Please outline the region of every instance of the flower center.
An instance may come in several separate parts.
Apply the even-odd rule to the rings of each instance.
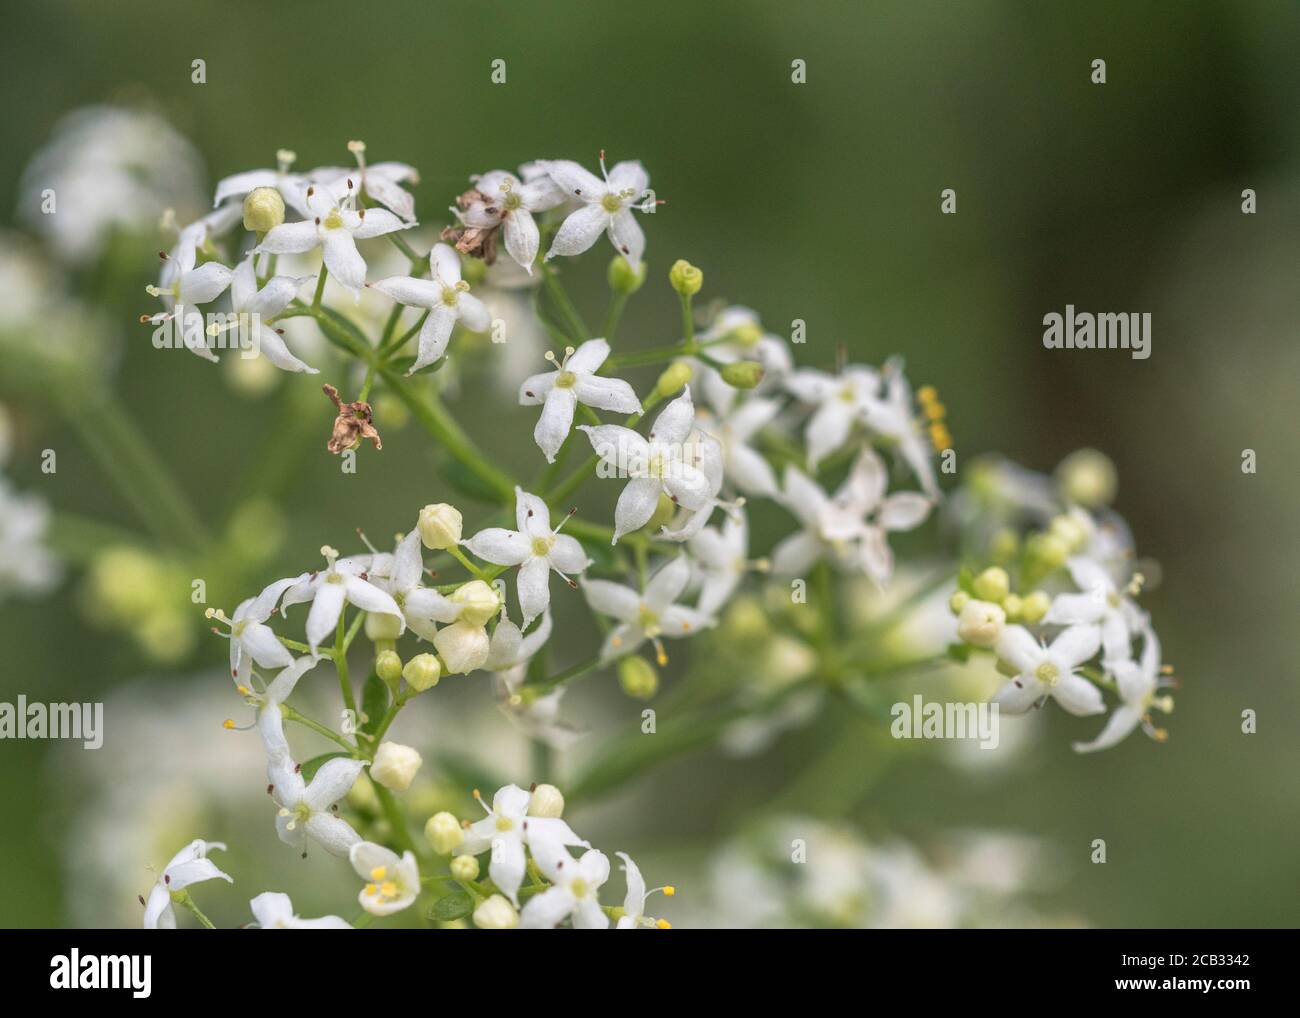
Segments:
[[[576,383],[577,377],[574,372],[566,370],[561,370],[556,378],[555,385],[558,388],[572,388]]]
[[[507,832],[512,830],[514,826],[514,822],[508,817],[500,816],[496,819],[495,826],[499,832]]]
[[[577,878],[570,883],[570,891],[576,897],[585,897],[588,891],[588,886],[585,880],[581,878]]]
[[[1036,668],[1034,673],[1036,678],[1045,685],[1054,686],[1060,681],[1060,671],[1056,665],[1051,662],[1044,662]]]
[[[442,302],[448,306],[455,306],[458,301],[458,290],[454,288],[444,286],[442,292]]]
[[[332,209],[323,220],[322,225],[327,229],[340,229],[343,225],[343,221],[338,209]]]
[[[533,540],[531,546],[533,555],[540,557],[548,556],[555,538],[538,537]]]
[[[601,200],[601,205],[606,212],[613,214],[621,210],[622,206],[621,199],[616,195],[611,193],[604,196]]]
[[[659,631],[659,614],[643,604],[640,606],[638,614],[638,623],[641,629],[649,635],[653,635]]]
[[[508,210],[518,210],[522,205],[522,198],[516,193],[512,191],[508,191],[501,203],[504,208]]]
[[[852,385],[847,384],[839,390],[839,397],[842,401],[852,403],[855,399],[855,393]]]

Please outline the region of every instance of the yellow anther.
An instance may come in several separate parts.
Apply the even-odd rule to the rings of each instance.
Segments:
[[[657,664],[662,667],[667,665],[669,660],[666,652],[661,649],[658,649],[656,655]]]
[[[380,893],[383,897],[390,898],[394,898],[398,896],[398,889],[396,883],[392,881],[384,881],[380,886]]]
[[[243,685],[237,686],[237,690],[240,694],[245,696],[249,695],[251,691],[248,687]]]
[[[368,883],[365,887],[364,891],[365,895],[374,896],[378,890],[377,884],[372,883]]]
[[[663,889],[662,893],[666,896],[670,897],[675,896],[676,892],[675,886],[671,885],[666,885]]]
[[[370,879],[373,881],[383,881],[387,874],[386,867],[381,865],[373,868],[370,873]]]
[[[662,919],[658,919],[656,922],[656,928],[666,930],[672,928],[670,923],[666,920]]]
[[[231,730],[235,729],[236,725],[233,719],[226,719],[223,723],[223,727],[227,730]]]

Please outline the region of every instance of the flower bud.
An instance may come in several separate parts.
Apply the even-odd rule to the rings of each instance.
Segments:
[[[464,831],[456,817],[449,812],[443,811],[435,814],[428,819],[425,826],[425,835],[435,852],[441,855],[448,855],[464,841]]]
[[[625,257],[617,254],[611,261],[607,272],[608,284],[612,291],[619,294],[630,295],[640,289],[646,279],[646,267],[643,261],[634,269]]]
[[[999,567],[990,567],[979,574],[973,581],[973,588],[975,596],[984,601],[999,603],[1006,597],[1009,592],[1010,580],[1005,570]]]
[[[243,224],[245,229],[258,233],[265,233],[282,224],[285,217],[285,204],[282,196],[275,187],[264,186],[253,189],[245,198],[243,204]]]
[[[675,394],[691,381],[693,374],[692,364],[684,360],[677,360],[668,366],[660,375],[655,388],[655,395],[662,397],[667,397]]]
[[[965,591],[959,589],[952,594],[949,600],[949,606],[951,611],[955,614],[960,614],[962,610],[971,599],[970,595]]]
[[[993,560],[999,562],[1009,562],[1015,557],[1019,549],[1019,539],[1015,531],[1008,528],[1003,528],[994,535],[990,543],[990,555]]]
[[[550,784],[542,784],[533,789],[528,808],[528,815],[543,818],[558,818],[562,816],[565,803],[563,795],[558,788]]]
[[[679,259],[673,265],[670,271],[669,278],[673,289],[683,296],[692,296],[699,292],[702,287],[703,279],[702,271],[684,259]]]
[[[473,921],[477,927],[483,929],[510,929],[517,926],[519,917],[515,909],[505,897],[495,893],[479,904],[473,912]]]
[[[1052,519],[1049,525],[1048,531],[1051,536],[1060,540],[1072,555],[1077,552],[1086,544],[1089,535],[1084,525],[1073,515],[1061,515]]]
[[[764,368],[758,362],[743,360],[725,364],[720,371],[723,381],[734,388],[744,390],[752,389],[757,386],[764,376]]]
[[[403,665],[399,655],[393,649],[384,649],[377,654],[375,660],[375,670],[381,680],[391,687],[403,676]]]
[[[1023,603],[1022,598],[1013,593],[1007,595],[1003,600],[1001,605],[1005,613],[1007,619],[1013,622],[1019,622],[1022,611]]]
[[[449,674],[464,674],[481,667],[487,659],[490,648],[490,639],[482,625],[475,625],[462,620],[438,630],[433,642]]]
[[[1116,494],[1118,481],[1115,466],[1108,456],[1094,449],[1081,449],[1068,455],[1058,466],[1056,474],[1062,493],[1067,500],[1086,507],[1094,507],[1111,504]]]
[[[427,505],[420,511],[418,525],[423,545],[432,550],[444,550],[459,544],[462,534],[462,515],[455,507],[445,503]]]
[[[1042,533],[1031,536],[1027,543],[1028,566],[1030,571],[1041,578],[1064,565],[1070,554],[1069,547],[1057,536],[1047,533]]]
[[[441,664],[435,655],[428,653],[422,653],[412,658],[401,671],[401,677],[405,679],[408,686],[418,692],[422,692],[437,685],[441,675]]]
[[[736,326],[726,335],[729,340],[743,347],[750,348],[757,344],[764,334],[762,327],[756,322],[748,321]]]
[[[619,663],[619,681],[624,692],[633,699],[647,700],[654,696],[658,688],[659,680],[655,668],[642,657],[634,655],[623,658]]]
[[[978,647],[991,647],[999,638],[1006,620],[1006,614],[999,605],[979,600],[971,600],[963,607],[958,620],[958,635],[964,641]]]
[[[395,641],[402,633],[402,620],[392,614],[380,612],[368,612],[364,622],[365,635],[373,643],[378,643],[382,641]]]
[[[371,778],[380,785],[396,791],[407,791],[422,763],[422,757],[413,747],[386,741],[379,746],[370,769]]]
[[[450,595],[449,601],[461,606],[458,621],[481,627],[499,613],[501,606],[500,596],[494,587],[481,580],[473,580],[461,586]]]
[[[1037,624],[1044,618],[1051,606],[1051,599],[1047,593],[1040,590],[1032,593],[1022,599],[1020,609],[1020,620],[1031,625]]]
[[[450,871],[453,878],[462,881],[471,881],[477,879],[481,870],[477,859],[473,856],[464,855],[453,858],[450,864]]]

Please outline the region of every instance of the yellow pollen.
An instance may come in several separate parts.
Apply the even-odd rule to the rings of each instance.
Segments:
[[[671,885],[666,885],[663,889],[662,893],[666,896],[670,897],[675,896],[676,892],[675,886]]]
[[[391,881],[386,881],[381,884],[379,889],[381,896],[388,898],[394,898],[398,896],[398,888],[396,883]]]
[[[386,867],[381,865],[373,868],[370,873],[370,877],[372,881],[383,881],[387,874]]]
[[[230,730],[234,729],[236,727],[235,722],[231,719],[226,719],[223,723],[223,728]]]
[[[495,824],[497,831],[506,832],[512,830],[514,826],[514,824],[512,820],[506,817],[498,817]]]
[[[1036,678],[1041,682],[1047,685],[1052,686],[1056,685],[1060,678],[1060,672],[1056,665],[1050,662],[1044,662],[1036,668],[1034,673]]]
[[[373,883],[369,883],[365,886],[364,893],[369,896],[374,896],[378,890],[378,886]]]
[[[249,688],[243,685],[237,686],[237,691],[242,695],[249,695],[251,691]]]
[[[657,664],[661,667],[668,665],[668,657],[665,651],[658,649],[656,655]]]
[[[666,930],[672,928],[670,923],[664,919],[658,919],[656,922],[656,928]]]

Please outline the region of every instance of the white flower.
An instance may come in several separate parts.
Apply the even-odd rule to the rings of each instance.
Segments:
[[[588,842],[578,837],[563,819],[535,817],[526,815],[532,793],[511,783],[498,790],[493,798],[492,806],[488,807],[476,789],[475,797],[489,815],[468,828],[466,839],[455,851],[456,855],[477,855],[490,849],[489,875],[496,886],[518,907],[518,891],[526,870],[525,846],[532,850],[534,857],[546,846],[552,846],[561,851],[564,845],[590,847]]]
[[[743,360],[754,360],[764,368],[763,377],[753,391],[756,395],[779,391],[795,367],[787,342],[763,329],[757,312],[742,306],[729,306],[720,311],[706,330],[697,334],[697,342],[707,347],[712,360],[727,363]],[[692,360],[705,399],[720,416],[729,414],[737,396],[737,390],[725,382],[717,368],[697,359]]]
[[[310,214],[305,202],[305,192],[311,180],[322,173],[319,169],[305,175],[291,172],[291,168],[297,157],[293,151],[281,149],[276,152],[277,168],[246,171],[229,176],[219,181],[215,190],[213,204],[214,208],[221,205],[228,198],[242,198],[257,188],[264,187],[275,188],[290,206],[306,218]]]
[[[633,208],[646,209],[636,204],[649,188],[649,176],[639,161],[620,162],[606,173],[603,151],[599,160],[604,180],[596,177],[575,162],[565,160],[544,162],[544,166],[551,179],[569,196],[584,204],[566,218],[554,238],[545,259],[582,254],[592,246],[602,231],[607,233],[612,244],[634,268],[639,267],[645,249],[645,235],[631,212]]]
[[[598,900],[598,891],[608,878],[610,870],[608,858],[599,850],[589,850],[575,861],[563,847],[551,843],[534,849],[533,856],[541,871],[554,885],[529,900],[521,912],[520,927],[526,929],[551,929],[571,915],[574,929],[608,929],[609,921]]]
[[[521,671],[546,642],[552,631],[551,614],[547,611],[542,613],[538,626],[526,636],[514,622],[503,616],[499,621],[492,635],[489,656],[483,667],[487,670],[495,672],[506,672]]]
[[[196,267],[198,246],[207,234],[207,225],[201,221],[182,230],[177,243],[170,253],[163,255],[163,263],[158,285],[145,288],[150,295],[161,299],[165,311],[143,319],[155,324],[172,319],[177,319],[176,327],[185,346],[197,355],[215,362],[219,359],[208,346],[203,316],[196,306],[211,302],[223,293],[232,281],[233,273],[228,267],[212,260]]]
[[[367,882],[359,895],[360,905],[368,912],[377,916],[386,916],[405,909],[414,903],[420,891],[420,876],[416,856],[409,850],[401,856],[382,846],[371,842],[359,841],[350,848],[348,855],[354,870]]]
[[[1023,713],[1046,697],[1051,695],[1068,712],[1080,716],[1103,713],[1104,703],[1099,689],[1075,671],[1095,654],[1101,643],[1100,629],[1093,625],[1074,626],[1064,630],[1048,648],[1035,639],[1027,629],[1018,625],[1007,625],[995,645],[996,655],[1020,673],[1001,687],[992,701],[1009,714]]]
[[[649,579],[642,594],[623,585],[601,580],[589,580],[583,585],[587,600],[593,611],[616,618],[620,623],[607,635],[602,651],[602,659],[607,660],[633,652],[648,639],[655,645],[660,665],[668,661],[659,637],[680,638],[713,625],[715,620],[702,612],[675,604],[690,579],[691,568],[689,559],[680,555],[666,564]]]
[[[1108,570],[1090,558],[1076,555],[1067,561],[1067,567],[1075,584],[1084,593],[1072,594],[1057,594],[1042,622],[1064,626],[1093,624],[1101,626],[1104,667],[1112,673],[1119,664],[1130,661],[1132,636],[1144,627],[1146,615],[1124,591],[1120,590]]]
[[[647,438],[628,428],[619,425],[579,426],[588,436],[604,467],[614,471],[614,476],[630,478],[619,498],[615,511],[614,544],[623,535],[643,527],[655,512],[661,492],[683,509],[697,510],[711,505],[710,479],[698,466],[704,450],[686,441],[694,429],[695,413],[690,391],[687,386],[658,416]]]
[[[327,561],[326,569],[298,581],[285,592],[282,608],[310,600],[312,604],[306,623],[308,642],[313,651],[334,631],[346,601],[367,612],[376,612],[395,616],[401,621],[403,632],[405,627],[403,612],[391,596],[369,581],[367,567],[371,558],[364,556],[340,559],[336,550],[325,545],[321,550]]]
[[[352,180],[348,178],[343,186],[313,185],[307,189],[305,200],[310,217],[298,222],[281,224],[266,234],[254,253],[301,254],[321,246],[325,266],[331,276],[357,299],[366,277],[366,263],[356,248],[356,241],[373,238],[412,227],[414,223],[405,223],[396,215],[382,208],[358,209],[354,207],[356,196]]]
[[[707,616],[713,616],[728,601],[749,567],[747,521],[742,511],[737,511],[727,518],[720,529],[710,527],[702,530],[691,539],[690,547],[703,580],[695,610]]]
[[[388,741],[380,743],[370,770],[370,777],[379,784],[396,791],[406,791],[410,785],[423,762],[420,753],[412,747]]]
[[[814,471],[822,460],[846,442],[855,421],[861,419],[868,406],[868,401],[878,393],[880,378],[877,372],[865,366],[848,365],[837,376],[813,369],[796,370],[786,381],[786,388],[802,402],[817,406],[805,430],[809,468]]]
[[[302,919],[295,914],[289,894],[268,891],[260,894],[250,901],[250,908],[260,929],[352,929],[351,925],[339,916],[330,915],[315,919]]]
[[[518,530],[488,527],[463,543],[477,557],[502,566],[519,566],[517,589],[525,629],[539,615],[546,611],[550,604],[549,577],[552,569],[572,586],[577,586],[568,574],[580,574],[592,563],[578,540],[551,529],[549,510],[544,500],[516,486],[516,514]]]
[[[293,663],[292,655],[266,623],[273,613],[282,594],[301,580],[301,576],[277,580],[266,587],[255,597],[244,600],[236,608],[230,621],[230,662],[231,674],[237,686],[248,687],[253,662],[264,668],[283,668]],[[212,617],[225,621],[218,613],[212,612]]]
[[[259,291],[253,264],[254,255],[250,255],[234,269],[231,282],[232,311],[240,317],[239,328],[250,330],[254,349],[265,355],[270,362],[281,369],[293,372],[318,373],[316,369],[297,358],[287,347],[280,331],[267,324],[293,301],[300,287],[313,277],[273,276]]]
[[[863,413],[863,419],[868,429],[877,435],[897,443],[899,453],[926,494],[934,500],[940,497],[929,443],[913,410],[911,389],[903,373],[901,362],[896,359],[886,364],[884,371],[885,393],[883,400],[873,394],[868,398]]]
[[[701,411],[700,428],[721,442],[725,477],[740,491],[747,496],[775,498],[779,492],[777,479],[771,466],[763,456],[750,447],[750,440],[774,419],[780,409],[780,404],[775,400],[751,397],[724,415],[714,418]]]
[[[261,694],[256,693],[247,684],[239,687],[247,702],[257,709],[256,723],[269,760],[288,758],[291,754],[283,729],[283,717],[280,706],[293,692],[299,680],[316,665],[319,659],[309,655],[304,655],[283,668]]]
[[[226,850],[225,843],[195,840],[180,851],[169,862],[151,890],[145,906],[143,929],[176,929],[176,919],[171,895],[199,882],[217,878],[233,883],[232,878],[206,858],[208,852],[214,849]]]
[[[1109,748],[1119,743],[1139,725],[1156,741],[1163,741],[1166,736],[1165,730],[1154,727],[1149,717],[1149,711],[1155,707],[1167,713],[1173,710],[1173,700],[1168,695],[1157,697],[1157,690],[1165,684],[1162,678],[1161,645],[1154,631],[1148,625],[1141,632],[1144,641],[1140,659],[1136,661],[1129,660],[1113,664],[1113,670],[1122,703],[1115,708],[1099,735],[1088,743],[1073,743],[1074,751],[1084,753]]]
[[[614,853],[622,860],[627,886],[623,907],[624,915],[617,919],[616,929],[635,929],[639,927],[648,927],[669,928],[665,920],[658,920],[645,916],[645,904],[648,894],[645,881],[638,867],[632,859],[624,852]],[[657,889],[672,894],[672,889]]]
[[[518,265],[530,274],[539,248],[539,231],[532,214],[551,209],[563,203],[567,196],[549,176],[543,172],[523,181],[506,171],[494,170],[486,174],[470,178],[483,200],[473,202],[463,210],[452,210],[465,226],[475,229],[490,229],[501,227],[507,252]]]
[[[843,567],[867,572],[880,586],[892,575],[893,558],[886,539],[886,531],[912,529],[928,515],[930,501],[915,493],[900,493],[884,498],[885,470],[878,456],[868,448],[858,456],[848,478],[832,498],[817,484],[792,465],[787,467],[782,502],[803,526],[803,530],[783,539],[773,551],[772,569],[780,575],[802,575],[818,560],[827,556]],[[874,522],[866,519],[874,513]]]
[[[744,502],[743,498],[734,503],[725,502],[719,498],[724,478],[724,453],[722,443],[711,434],[697,428],[690,436],[686,445],[686,454],[705,481],[702,497],[698,506],[681,505],[670,521],[661,528],[661,537],[675,541],[687,541],[701,530],[718,506],[734,513]]]
[[[570,432],[577,403],[622,414],[641,414],[642,406],[631,386],[621,379],[601,377],[595,374],[610,354],[609,344],[602,338],[589,340],[576,349],[568,347],[562,362],[556,363],[556,370],[531,376],[522,383],[519,390],[519,405],[544,405],[534,431],[535,440],[550,464]],[[547,351],[545,357],[552,362],[557,361],[553,352]]]
[[[434,589],[423,586],[424,566],[421,548],[422,536],[420,529],[416,528],[407,533],[398,543],[392,558],[392,565],[385,575],[375,572],[370,574],[370,582],[391,596],[400,609],[406,625],[422,639],[433,641],[438,631],[435,622],[452,623],[460,616],[462,607]]]
[[[560,708],[565,689],[560,686],[543,695],[525,700],[517,693],[526,679],[528,663],[549,638],[552,631],[552,620],[549,611],[543,613],[537,626],[525,636],[514,622],[503,616],[492,634],[489,655],[482,668],[493,673],[493,689],[498,705],[509,720],[523,733],[557,748],[571,744],[582,732],[559,717]]]
[[[365,157],[366,147],[362,141],[349,141],[348,148],[355,158],[362,188],[368,196],[398,215],[401,219],[415,223],[414,197],[400,185],[404,183],[419,184],[419,174],[416,168],[408,164],[391,161],[367,164]],[[354,171],[340,171],[340,176],[344,176]]]
[[[300,767],[285,753],[270,758],[267,770],[272,796],[280,808],[276,820],[277,831],[282,841],[295,847],[305,856],[309,837],[332,855],[343,856],[361,839],[348,823],[330,810],[334,804],[345,797],[365,765],[365,761],[340,757],[331,758],[321,765],[310,784],[304,784]]]
[[[459,256],[449,245],[438,243],[432,249],[429,256],[431,281],[407,276],[393,276],[371,283],[370,287],[387,295],[401,304],[429,309],[429,313],[419,334],[417,358],[406,374],[417,371],[439,359],[445,351],[454,327],[458,321],[471,331],[484,332],[490,327],[490,318],[486,308],[478,298],[469,293],[469,284],[462,279]]]

